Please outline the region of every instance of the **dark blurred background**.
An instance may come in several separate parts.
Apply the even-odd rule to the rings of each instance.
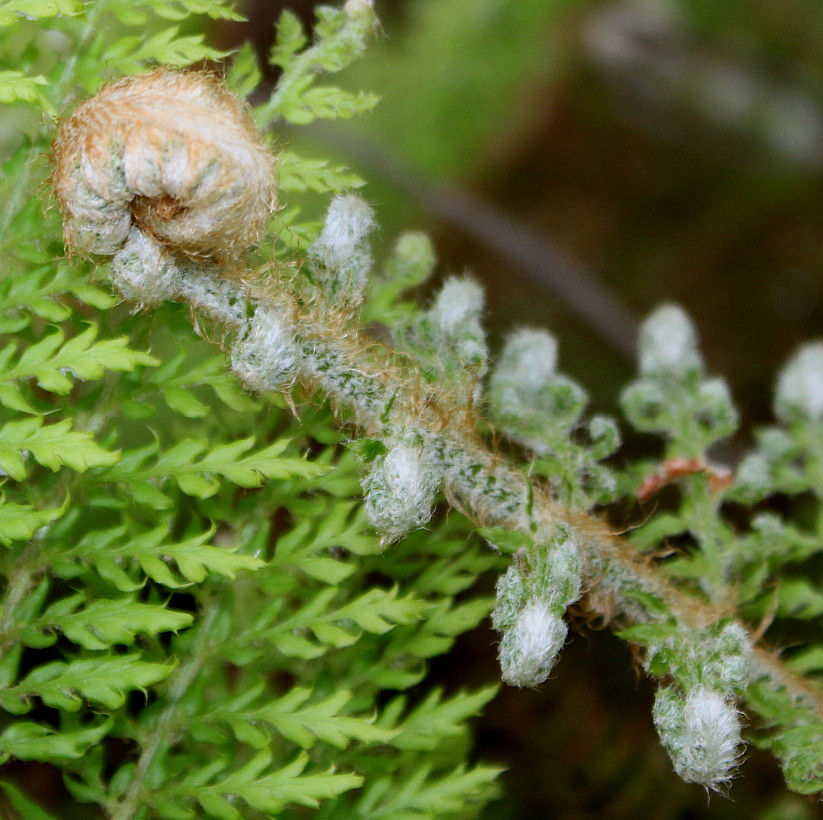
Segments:
[[[730,459],[749,439],[751,427],[770,420],[771,393],[777,370],[798,343],[821,334],[823,263],[823,2],[810,0],[376,0],[384,30],[364,60],[342,77],[345,85],[377,91],[384,99],[372,115],[349,123],[282,135],[282,141],[309,155],[336,155],[370,180],[363,193],[376,209],[384,245],[402,229],[423,228],[435,238],[443,273],[471,270],[488,289],[488,324],[495,347],[510,327],[525,324],[550,328],[561,340],[561,367],[589,390],[595,409],[616,413],[616,398],[633,371],[630,353],[636,321],[663,300],[682,303],[698,325],[709,370],[727,376],[741,409],[744,430],[725,455]],[[823,817],[819,803],[785,793],[776,764],[753,750],[728,800],[677,781],[656,739],[650,717],[651,687],[635,673],[628,649],[609,634],[581,626],[551,681],[535,692],[505,689],[478,723],[478,757],[506,764],[505,798],[487,810],[485,820],[532,818],[756,818],[776,820]],[[450,687],[479,685],[497,677],[493,632],[479,630],[434,665],[434,674]],[[252,0],[245,8],[249,24],[227,24],[213,33],[224,49],[251,38],[264,55],[273,41],[273,20],[287,7],[311,23],[313,1]]]

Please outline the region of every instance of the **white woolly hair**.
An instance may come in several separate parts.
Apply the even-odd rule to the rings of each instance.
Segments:
[[[684,710],[684,744],[680,757],[679,771],[684,778],[702,784],[708,788],[716,789],[730,780],[740,756],[741,732],[739,713],[721,694],[699,687],[688,694]]]
[[[541,601],[532,601],[523,608],[512,628],[505,630],[499,646],[499,656],[503,680],[508,684],[520,687],[530,687],[537,686],[548,678],[567,636],[567,627],[563,620],[551,611],[548,605]]]
[[[683,779],[716,791],[721,790],[733,778],[735,769],[740,759],[742,746],[740,714],[726,696],[701,686],[689,692],[684,701],[681,696],[664,689],[659,691],[655,705],[654,716],[663,743],[670,755],[676,772]]]
[[[451,277],[445,281],[430,310],[430,315],[435,326],[442,332],[448,335],[459,334],[463,326],[469,322],[478,322],[485,304],[485,295],[481,286],[475,281],[469,278]]]
[[[124,298],[146,305],[155,305],[175,297],[179,291],[182,280],[180,269],[157,241],[134,226],[129,232],[126,242],[114,258],[112,265],[112,276],[114,283]]]
[[[370,206],[359,196],[353,194],[337,195],[332,201],[328,209],[320,236],[311,247],[310,253],[329,267],[335,269],[345,268],[374,227],[374,215]]]
[[[182,298],[189,301],[214,318],[231,326],[240,327],[246,324],[246,302],[241,291],[236,283],[219,275],[214,265],[203,264],[166,252],[165,248],[150,235],[133,226],[125,245],[113,256],[111,268],[112,281],[123,297],[144,306],[153,306],[169,299]]]
[[[269,308],[258,307],[249,323],[245,336],[239,339],[231,353],[231,368],[249,388],[260,391],[287,391],[294,383],[298,371],[299,352],[289,320]]]
[[[377,461],[369,474],[362,482],[366,494],[365,507],[368,520],[382,536],[384,542],[389,543],[396,541],[412,530],[424,525],[431,517],[434,500],[441,478],[440,473],[427,456],[423,448],[406,444],[398,444],[391,447],[385,456]]]
[[[373,0],[348,0],[344,5],[344,9],[348,16],[354,17],[368,13],[374,14]]]
[[[670,304],[657,307],[641,325],[639,346],[640,372],[646,375],[665,373],[683,375],[689,372],[702,369],[702,360],[697,347],[697,335],[691,320],[682,308],[677,305]]]
[[[820,421],[823,417],[823,341],[803,345],[789,361],[779,376],[775,400],[775,413],[782,421],[792,421],[798,414],[810,421]]]
[[[70,251],[94,254],[115,254],[122,247],[134,225],[179,253],[197,258],[214,257],[226,263],[237,259],[257,241],[276,203],[272,156],[237,97],[218,79],[203,73],[159,69],[143,75],[125,78],[104,87],[97,95],[79,106],[60,126],[53,147],[54,168],[53,183],[64,222],[65,242]]]
[[[557,367],[558,347],[555,338],[546,331],[534,329],[522,329],[515,332],[508,337],[492,378],[511,383],[515,386],[533,390],[538,390],[547,384]]]

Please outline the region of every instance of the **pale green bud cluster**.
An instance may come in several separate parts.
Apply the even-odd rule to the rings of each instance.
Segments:
[[[364,323],[385,326],[398,335],[398,341],[402,342],[407,326],[419,309],[417,304],[411,300],[402,300],[402,294],[424,282],[432,275],[435,265],[435,254],[431,241],[425,234],[418,232],[407,232],[400,235],[383,265],[380,274],[372,277],[362,309]]]
[[[683,309],[676,305],[668,304],[659,307],[647,317],[640,330],[639,347],[639,366],[641,374],[647,376],[670,376],[681,377],[691,374],[700,374],[703,370],[703,363],[698,348],[698,338],[693,324]]]
[[[674,442],[668,457],[701,457],[712,443],[733,433],[737,426],[738,416],[726,383],[718,378],[704,379],[703,361],[698,350],[697,332],[685,312],[677,305],[663,305],[653,312],[641,326],[639,337],[640,376],[623,391],[620,402],[630,423],[640,431],[667,434]]]
[[[523,329],[513,334],[508,338],[490,379],[489,394],[498,428],[519,443],[539,454],[549,454],[567,442],[571,430],[576,424],[587,403],[586,393],[578,384],[556,372],[557,358],[557,343],[552,335],[542,330]]]
[[[757,431],[757,447],[742,460],[737,471],[734,494],[735,500],[752,504],[778,491],[793,495],[807,491],[820,498],[821,452],[819,447],[820,425],[823,420],[823,341],[801,346],[788,361],[778,379],[774,401],[774,412],[780,423]]]
[[[523,329],[510,335],[498,359],[490,380],[489,395],[493,421],[497,429],[540,457],[534,461],[533,469],[547,477],[559,499],[571,508],[588,509],[613,497],[616,490],[615,478],[610,469],[598,462],[612,454],[621,442],[616,422],[604,416],[593,417],[587,425],[580,422],[588,400],[586,393],[576,382],[557,372],[557,343],[552,335],[542,330]]]
[[[434,249],[428,236],[421,232],[410,232],[401,235],[394,245],[393,252],[386,265],[385,270],[386,277],[398,291],[409,289],[426,281],[431,275],[435,266],[435,258]]]
[[[478,283],[468,277],[450,277],[445,281],[428,310],[407,315],[396,315],[393,330],[397,345],[415,358],[424,379],[435,386],[436,393],[448,393],[452,401],[468,410],[481,404],[483,382],[488,366],[488,348],[482,322],[485,299],[484,292]],[[429,257],[424,246],[415,239],[410,249],[415,255],[400,255],[395,264],[410,265],[419,277],[426,270]]]
[[[646,668],[655,676],[675,675],[683,687],[690,688],[701,685],[733,695],[740,692],[748,677],[752,648],[746,631],[735,621],[719,627],[709,628],[684,634],[674,631],[664,640],[649,645],[646,660]]]

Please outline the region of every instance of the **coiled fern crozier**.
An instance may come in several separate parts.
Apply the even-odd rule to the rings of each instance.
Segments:
[[[283,70],[273,93],[252,111],[240,101],[261,83],[254,55],[246,46],[235,55],[225,81],[184,66],[225,56],[179,28],[191,14],[236,20],[238,14],[219,0],[20,0],[0,12],[2,53],[18,67],[0,72],[0,99],[11,103],[0,221],[5,267],[0,285],[0,466],[4,474],[0,521],[5,590],[0,628],[0,750],[8,773],[0,781],[8,805],[23,817],[219,818],[304,816],[308,806],[321,818],[474,817],[495,791],[496,768],[470,764],[467,722],[494,696],[494,688],[410,698],[403,692],[425,680],[426,663],[492,612],[504,682],[525,687],[545,682],[568,636],[564,610],[575,603],[633,643],[658,686],[653,719],[678,775],[715,791],[727,786],[744,751],[744,723],[757,744],[775,752],[791,790],[823,791],[823,637],[810,628],[808,643],[781,654],[763,636],[770,616],[814,619],[823,609],[823,591],[803,563],[820,551],[823,516],[801,525],[756,506],[770,494],[821,496],[823,484],[823,347],[803,347],[780,376],[775,404],[776,421],[732,475],[711,464],[707,450],[736,429],[736,412],[724,381],[705,376],[694,329],[679,307],[657,309],[640,329],[640,374],[621,396],[628,423],[665,439],[664,463],[619,474],[602,462],[619,448],[618,423],[601,415],[585,419],[586,392],[557,369],[557,343],[545,330],[517,330],[492,363],[481,324],[483,293],[469,278],[450,278],[425,308],[401,298],[433,272],[432,247],[420,233],[400,236],[390,257],[375,264],[369,242],[376,220],[350,172],[273,148],[272,126],[365,112],[375,99],[318,83],[360,55],[377,23],[370,0],[320,8],[311,43],[294,15],[283,14],[271,60]],[[677,481],[680,505],[617,537],[592,509]],[[64,785],[37,795],[13,761],[41,761]],[[308,190],[329,199],[324,224],[302,223],[295,202]],[[489,424],[520,446],[524,459],[510,462],[491,444]],[[691,544],[674,562],[655,560],[657,546],[676,535]],[[471,592],[480,574],[501,571],[495,602]],[[373,339],[364,328],[376,318],[391,330],[391,345]],[[726,502],[751,511],[744,526],[725,517]],[[49,202],[48,174],[58,206],[42,213],[39,198]],[[111,280],[115,295],[93,278],[98,270]],[[461,514],[432,517],[438,503]]]

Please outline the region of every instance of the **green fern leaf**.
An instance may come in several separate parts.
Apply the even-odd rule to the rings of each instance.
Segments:
[[[128,349],[128,338],[122,337],[94,343],[98,332],[96,325],[92,324],[82,333],[66,342],[63,332],[58,330],[25,350],[22,355],[15,359],[17,348],[13,343],[0,350],[0,380],[6,382],[35,378],[39,386],[48,391],[61,395],[70,392],[74,385],[67,373],[80,380],[100,380],[107,371],[130,372],[140,365],[155,366],[160,362],[148,354]]]
[[[397,734],[396,730],[374,725],[374,718],[366,719],[340,714],[352,698],[351,692],[341,690],[322,701],[305,705],[313,693],[310,689],[295,686],[285,695],[261,708],[240,714],[230,711],[228,715],[232,725],[239,717],[247,724],[263,723],[270,725],[282,735],[305,749],[309,749],[318,741],[345,750],[353,740],[368,744],[388,742]]]
[[[109,733],[111,720],[95,726],[74,729],[66,728],[60,731],[38,724],[27,722],[15,722],[6,727],[0,735],[0,763],[12,758],[24,760],[51,762],[81,758],[91,746],[96,744]]]
[[[91,468],[115,465],[120,459],[119,451],[107,451],[95,442],[91,434],[86,432],[72,431],[72,421],[67,419],[52,425],[43,426],[43,418],[34,417],[8,423],[0,429],[0,467],[11,477],[18,481],[25,480],[28,470],[22,454],[29,452],[35,461],[55,472],[64,466],[81,473]]]
[[[443,815],[462,813],[473,802],[487,799],[495,789],[494,783],[502,769],[485,766],[477,766],[468,770],[461,767],[439,776],[431,777],[431,764],[423,764],[399,781],[397,777],[387,778],[375,778],[370,782],[352,814],[360,820],[436,820]]]
[[[82,4],[76,0],[5,0],[0,6],[0,27],[9,26],[23,18],[31,20],[42,19],[57,16],[73,16],[82,12]]]
[[[184,67],[196,62],[207,60],[220,60],[228,56],[228,52],[223,52],[206,45],[202,34],[195,35],[179,36],[179,27],[170,27],[147,38],[139,35],[123,38],[109,47],[103,58],[104,62],[109,63],[124,73],[135,73],[145,62],[153,62],[175,67]]]
[[[398,625],[421,619],[431,605],[411,595],[399,597],[397,587],[391,590],[371,589],[349,602],[337,608],[330,606],[340,591],[335,586],[321,591],[288,618],[281,617],[282,602],[276,601],[263,611],[252,628],[226,645],[226,657],[238,664],[246,663],[249,653],[264,652],[267,645],[290,657],[309,659],[320,657],[330,649],[349,646],[357,641],[363,633],[383,634]]]
[[[235,809],[233,814],[227,814],[226,810],[238,798],[257,811],[276,814],[281,812],[287,804],[295,804],[312,808],[317,808],[322,800],[330,799],[362,785],[364,778],[351,774],[338,774],[331,769],[324,773],[312,774],[303,774],[310,758],[303,752],[294,761],[271,773],[263,774],[271,762],[271,755],[267,750],[260,753],[247,764],[214,785],[199,785],[189,788],[189,779],[184,779],[174,790],[175,796],[193,798],[209,816],[221,818],[241,818],[241,814]]]
[[[431,609],[416,635],[405,644],[406,652],[420,658],[434,657],[445,652],[450,648],[457,636],[477,626],[489,613],[495,602],[487,598],[480,598],[452,606],[452,601],[447,599],[434,605]]]
[[[112,307],[118,302],[111,294],[89,283],[86,271],[75,269],[67,265],[55,265],[50,261],[24,276],[8,276],[0,284],[0,332],[15,333],[30,324],[32,314],[52,322],[62,322],[71,315],[71,309],[58,299],[70,294],[85,304],[102,310]]]
[[[131,536],[122,528],[90,533],[77,545],[54,559],[54,571],[67,577],[75,577],[78,573],[77,563],[94,566],[99,573],[119,590],[126,592],[135,590],[142,585],[142,580],[134,580],[127,571],[129,566],[136,566],[152,580],[170,589],[176,589],[194,583],[200,583],[210,574],[232,579],[241,571],[253,571],[264,566],[264,562],[255,557],[237,554],[227,549],[206,544],[213,536],[212,530],[179,542],[171,541],[167,528],[159,527],[151,531]],[[172,569],[173,565],[178,570],[176,575]]]
[[[72,642],[89,650],[104,650],[116,645],[132,645],[137,635],[154,635],[164,632],[176,632],[191,625],[193,618],[189,613],[177,612],[158,605],[146,604],[128,600],[96,600],[83,607],[84,595],[81,593],[55,602],[32,624],[33,630],[50,633],[56,641],[58,630]],[[21,639],[27,643],[25,631]]]
[[[206,15],[212,19],[222,19],[240,21],[246,19],[234,10],[229,3],[218,0],[136,0],[132,2],[125,0],[107,0],[107,6],[120,22],[129,26],[145,26],[158,18],[167,20],[184,21],[192,15]]]
[[[106,480],[128,482],[137,499],[163,510],[171,501],[150,482],[162,478],[173,478],[185,494],[203,499],[212,497],[220,488],[218,476],[226,479],[241,487],[252,488],[260,487],[266,479],[280,479],[294,477],[312,477],[322,474],[328,468],[297,458],[280,456],[290,442],[281,440],[257,452],[250,452],[255,444],[254,437],[213,446],[206,440],[185,439],[157,456],[153,465],[146,463],[160,450],[157,443],[125,454],[119,464],[105,476]]]
[[[317,119],[346,119],[367,112],[373,108],[380,99],[375,95],[362,92],[354,94],[332,86],[325,86],[305,90],[296,85],[294,96],[290,99],[284,100],[278,111],[280,117],[295,125],[305,125]]]
[[[48,706],[70,712],[77,712],[83,705],[84,700],[112,709],[120,708],[129,691],[141,690],[164,679],[172,670],[171,665],[143,662],[138,654],[76,661],[69,662],[57,661],[39,666],[18,684],[0,691],[0,706],[14,714],[24,714],[32,708],[31,698],[37,696]]]
[[[275,44],[270,51],[269,60],[272,65],[280,66],[285,68],[289,67],[295,54],[306,46],[308,39],[300,20],[292,11],[286,10],[281,13],[276,26],[276,37]]]
[[[214,20],[245,21],[245,17],[234,10],[229,2],[224,2],[220,0],[153,0],[151,8],[153,12],[162,18],[172,20],[184,20],[193,15],[205,15]]]
[[[276,172],[278,185],[283,191],[301,193],[308,190],[320,193],[337,193],[362,187],[364,180],[343,166],[333,166],[326,160],[307,159],[287,150],[280,156]]]
[[[778,607],[777,612],[780,616],[798,618],[806,620],[816,618],[823,613],[823,589],[806,578],[797,577],[793,578],[787,577],[782,579],[777,595]]]
[[[3,793],[13,809],[17,812],[20,817],[26,820],[58,820],[54,816],[48,813],[35,803],[26,795],[10,782],[0,782],[0,789]]]
[[[460,736],[466,732],[466,721],[480,713],[483,707],[494,697],[498,690],[496,684],[471,693],[459,692],[447,700],[443,700],[443,690],[435,689],[419,704],[411,712],[398,727],[399,733],[391,744],[398,748],[419,751],[433,751],[445,738]],[[397,701],[395,708],[402,707],[406,700],[402,695]],[[391,704],[387,711],[392,710]]]
[[[317,515],[308,515],[291,530],[278,540],[276,550],[270,565],[273,572],[288,569],[296,569],[315,579],[335,586],[355,572],[355,564],[329,555],[331,548],[343,548],[357,555],[374,554],[380,550],[379,543],[372,533],[361,508],[353,514],[355,505],[351,503],[334,503],[317,510]]]
[[[14,541],[29,540],[38,529],[52,522],[63,515],[68,508],[69,500],[67,496],[66,501],[61,507],[43,510],[39,510],[28,504],[20,504],[3,500],[0,504],[0,543],[7,546]]]
[[[258,63],[258,59],[253,47],[247,42],[238,49],[226,77],[226,82],[241,99],[247,99],[261,83],[262,75]]]
[[[177,355],[170,358],[150,374],[144,383],[154,386],[161,391],[169,407],[189,418],[204,418],[210,411],[209,406],[198,398],[191,390],[195,389],[200,393],[203,387],[209,387],[226,407],[239,412],[252,412],[259,409],[259,405],[247,396],[232,373],[226,371],[225,365],[220,357],[212,356],[202,360],[190,362],[187,351],[181,350]]]
[[[56,111],[41,89],[49,84],[44,76],[26,76],[22,72],[13,70],[0,71],[0,103],[6,104],[18,102],[22,102],[35,104],[50,116],[56,115]]]
[[[351,19],[344,10],[321,5],[317,10],[316,38],[314,44],[304,50],[307,40],[301,22],[290,12],[285,12],[280,18],[277,29],[277,41],[270,54],[270,62],[283,68],[283,74],[270,100],[256,109],[256,120],[262,125],[279,118],[310,121],[305,119],[317,105],[321,111],[332,111],[334,96],[340,101],[341,111],[353,111],[360,105],[372,105],[370,95],[364,95],[359,102],[346,92],[331,91],[329,95],[319,92],[314,103],[301,106],[303,96],[315,92],[311,87],[319,74],[338,71],[350,63],[365,49],[370,23],[366,19],[360,24]]]

